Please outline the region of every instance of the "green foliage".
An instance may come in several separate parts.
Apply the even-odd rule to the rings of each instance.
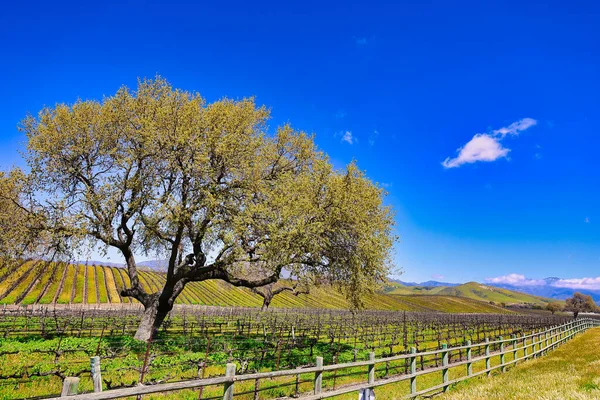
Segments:
[[[560,302],[555,301],[555,302],[548,303],[546,307],[546,310],[550,311],[553,314],[558,311],[560,311],[563,309],[564,305]]]
[[[140,81],[136,92],[124,87],[114,95],[99,101],[78,101],[72,105],[60,104],[42,109],[37,116],[27,116],[19,126],[27,138],[27,163],[30,175],[14,171],[15,179],[5,179],[5,200],[16,203],[21,193],[32,203],[27,212],[43,221],[42,229],[61,250],[73,250],[96,243],[119,250],[127,262],[132,290],[127,293],[148,305],[148,292],[170,293],[159,301],[173,303],[187,282],[221,279],[238,286],[253,287],[275,282],[284,267],[298,279],[313,282],[327,282],[345,295],[350,306],[361,307],[364,294],[372,293],[385,278],[390,266],[390,250],[396,238],[393,232],[393,213],[383,203],[384,191],[376,185],[352,162],[344,171],[336,171],[325,154],[316,147],[312,137],[287,125],[279,127],[274,134],[267,133],[268,109],[255,104],[253,99],[232,100],[224,99],[208,104],[200,95],[173,88],[163,78]],[[134,252],[164,254],[170,261],[168,270],[170,287],[165,290],[152,277],[138,278]],[[89,302],[106,300],[101,275],[88,275],[88,285],[95,276],[100,290],[99,300],[88,287]],[[211,265],[204,265],[208,252],[219,254]],[[80,300],[80,277],[76,277],[76,301]],[[183,294],[182,302],[198,301],[188,294]],[[193,253],[195,261],[182,261],[186,253]],[[175,274],[175,260],[181,260]]]
[[[576,318],[580,312],[598,312],[598,307],[593,300],[591,296],[577,292],[571,297],[566,300],[564,310],[569,312],[573,312],[574,318]]]

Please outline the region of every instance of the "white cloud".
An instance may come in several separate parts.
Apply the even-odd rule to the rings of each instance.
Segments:
[[[464,164],[473,163],[481,161],[486,162],[491,162],[501,158],[506,158],[511,149],[502,146],[501,141],[507,135],[517,135],[521,132],[537,124],[536,120],[529,118],[525,118],[509,125],[509,126],[494,130],[490,133],[479,133],[473,136],[473,138],[461,148],[457,149],[458,155],[454,158],[447,157],[441,164],[446,168],[455,168]]]
[[[454,158],[447,157],[441,164],[446,168],[453,168],[458,167],[466,163],[472,163],[480,161],[484,161],[491,162],[503,157],[506,157],[510,149],[504,148],[498,140],[487,134],[476,134],[465,146],[457,150],[459,154]]]
[[[443,280],[444,278],[444,276],[440,274],[432,274],[431,277],[432,278],[436,280]]]
[[[345,131],[345,133],[343,133],[342,140],[342,142],[345,142],[351,145],[357,142],[358,142],[357,138],[353,136],[352,132],[350,131]]]
[[[537,120],[530,118],[525,118],[518,121],[514,122],[508,126],[493,131],[493,134],[502,137],[506,136],[508,134],[513,135],[517,135],[521,132],[537,124]]]
[[[512,273],[507,275],[484,279],[489,283],[514,285],[518,287],[529,286],[547,286],[561,288],[567,288],[577,290],[590,290],[595,291],[600,290],[600,277],[588,278],[589,277],[579,278],[559,279],[547,282],[543,280],[530,279],[521,274]]]
[[[588,223],[589,225],[590,221],[589,217],[586,217],[584,221],[587,225]]]
[[[534,286],[545,285],[545,281],[541,280],[527,279],[524,275],[512,273],[507,275],[491,278],[487,278],[485,282],[500,284],[507,284],[517,286]]]
[[[575,289],[600,290],[600,277],[593,278],[581,278],[565,279],[561,279],[553,283],[552,286],[557,287]]]

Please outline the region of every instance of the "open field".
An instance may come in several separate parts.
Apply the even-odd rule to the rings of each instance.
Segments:
[[[593,328],[582,334],[563,346],[553,351],[547,356],[539,359],[528,361],[520,366],[490,379],[477,379],[459,384],[449,393],[441,397],[440,400],[500,399],[539,399],[543,400],[558,399],[600,399],[600,342],[600,328]]]
[[[0,269],[0,304],[87,304],[93,306],[99,304],[126,304],[137,303],[137,300],[120,297],[120,290],[130,282],[125,269],[105,266],[68,265],[61,263],[52,263],[27,261],[15,270],[9,271]],[[406,311],[421,311],[475,313],[506,313],[510,311],[500,307],[501,303],[525,303],[543,305],[550,300],[510,291],[483,286],[478,288],[475,284],[467,284],[452,288],[439,287],[432,291],[406,287],[394,283],[382,291],[365,298],[365,308],[375,310]],[[189,282],[175,303],[179,304],[245,307],[261,307],[263,298],[245,288],[235,287],[223,281]],[[289,292],[280,293],[272,300],[271,307],[281,308],[349,309],[349,304],[345,297],[334,289],[325,286],[312,289],[311,294],[295,296]],[[165,282],[165,274],[153,271],[140,271],[139,275],[141,283],[148,292],[157,292]]]

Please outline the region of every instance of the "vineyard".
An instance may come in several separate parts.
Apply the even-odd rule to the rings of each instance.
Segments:
[[[119,295],[122,288],[129,285],[129,278],[124,268],[94,265],[81,265],[28,261],[15,270],[0,270],[0,304],[18,304],[24,306],[35,304],[132,304],[138,301]],[[491,290],[478,289],[478,296],[473,295],[473,284],[464,284],[450,292],[441,290],[420,293],[407,291],[402,285],[394,284],[365,299],[365,308],[379,310],[402,311],[419,311],[487,313],[503,313],[507,311],[494,304],[520,302],[527,302],[542,305],[551,300],[499,289]],[[248,289],[236,287],[222,281],[189,282],[177,300],[177,304],[246,307],[261,307],[263,299]],[[271,305],[277,308],[349,309],[349,305],[345,297],[337,291],[327,287],[318,287],[312,289],[310,294],[297,296],[289,292],[284,292],[276,296]],[[157,292],[165,282],[165,273],[147,270],[139,272],[141,284],[147,292]],[[490,305],[492,298],[496,303]]]
[[[0,318],[0,398],[23,398],[52,396],[60,393],[63,380],[69,376],[81,377],[81,391],[91,391],[90,357],[98,355],[101,359],[103,387],[109,389],[224,375],[226,363],[235,363],[238,374],[313,366],[317,356],[323,357],[324,365],[365,360],[372,351],[378,358],[407,353],[412,346],[421,351],[440,349],[442,345],[457,346],[470,341],[474,343],[528,333],[564,322],[566,317],[477,314],[451,314],[369,311],[354,314],[346,311],[296,310],[260,312],[254,309],[208,307],[204,308],[179,307],[167,320],[156,339],[148,344],[132,340],[132,335],[139,321],[138,313],[125,309],[119,312],[87,309],[59,311],[41,308],[34,311],[17,311],[5,309]],[[277,380],[257,381],[244,398],[269,398],[294,395],[303,391],[304,383],[299,377],[294,380]],[[333,372],[324,376],[324,387],[332,388],[354,382],[356,370],[341,374]],[[406,372],[409,364],[403,362],[387,363],[376,372],[383,377]],[[220,394],[220,388],[206,388],[205,392],[181,393],[182,398],[209,398]],[[443,361],[437,356],[419,358],[417,364],[421,370],[438,366]],[[467,353],[458,351],[452,356],[462,360]]]

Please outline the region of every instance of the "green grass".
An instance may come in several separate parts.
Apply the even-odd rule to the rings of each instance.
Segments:
[[[65,278],[64,283],[62,290],[58,296],[57,303],[62,304],[66,304],[70,303],[73,284],[75,277],[77,266],[73,265],[68,265]]]
[[[77,271],[75,279],[76,283],[75,294],[73,299],[73,303],[78,304],[82,303],[84,298],[85,276],[85,271],[86,265],[76,265]],[[88,276],[88,283],[89,281],[89,274]],[[89,286],[88,291],[89,293]]]
[[[13,271],[9,273],[0,283],[0,296],[6,295],[8,291],[12,286],[13,284],[23,277],[27,272],[36,262],[32,261],[28,261],[17,268]],[[3,298],[0,303],[6,303]]]
[[[54,298],[57,293],[62,278],[67,267],[63,263],[59,263],[54,273],[51,278],[51,282],[47,290],[40,300],[40,303],[44,304],[48,304],[52,302]]]
[[[44,263],[42,268],[44,269],[40,273],[40,280],[24,298],[20,303],[24,305],[34,304],[38,298],[42,293],[46,286],[52,284],[52,278],[56,275],[57,263]]]
[[[551,352],[547,356],[523,363],[504,374],[495,376],[489,379],[476,379],[458,384],[450,393],[438,399],[443,400],[494,399],[600,399],[600,332],[600,328],[594,328],[576,337],[571,341]]]
[[[454,287],[447,287],[439,291],[438,294],[451,295],[486,301],[492,301],[498,304],[503,303],[509,304],[516,303],[529,303],[543,305],[555,300],[512,291],[482,284],[475,282],[470,282]]]
[[[336,345],[331,345],[325,329],[314,343],[314,352],[310,345],[313,339],[298,337],[299,347],[288,347],[290,342],[282,341],[282,352],[275,350],[276,329],[268,334],[270,339],[265,341],[261,330],[252,329],[249,334],[228,333],[220,334],[221,329],[214,328],[203,337],[199,335],[184,335],[177,332],[181,320],[176,319],[169,335],[161,334],[152,344],[152,359],[150,372],[144,381],[194,379],[197,375],[196,363],[204,359],[207,342],[206,337],[211,337],[211,349],[208,359],[207,377],[223,375],[225,363],[232,354],[234,360],[248,359],[252,370],[268,371],[278,369],[285,369],[313,363],[316,356],[323,356],[326,365],[353,361],[355,343],[351,336],[345,338],[339,337]],[[101,356],[104,380],[118,386],[136,384],[140,374],[134,370],[141,367],[146,349],[145,344],[135,341],[129,336],[121,336],[118,327],[116,336],[105,332],[101,339],[99,330],[94,332],[94,337],[65,336],[42,339],[36,336],[0,337],[0,376],[58,370],[67,375],[81,375],[81,390],[91,390],[90,374],[80,374],[89,369],[89,357],[97,352]],[[56,376],[34,377],[29,383],[0,384],[0,398],[23,398],[60,393],[61,380]],[[352,367],[335,373],[324,373],[323,388],[329,389],[343,385],[366,381],[366,367]],[[366,360],[371,346],[377,346],[375,350],[377,358],[382,357],[391,345],[396,353],[406,350],[401,343],[393,344],[389,335],[380,342],[368,337],[365,341],[358,340],[356,360]],[[282,385],[295,377],[262,380],[261,398],[271,398],[294,395],[294,387]],[[407,394],[407,385],[404,383],[378,389],[378,398],[399,398],[388,394]],[[419,377],[418,388],[424,388],[440,382],[439,372]],[[436,330],[428,329],[422,332],[428,339],[420,344],[426,348],[437,347]],[[404,360],[390,362],[390,374],[404,373]],[[311,392],[313,373],[302,377],[307,382],[300,385],[300,393]],[[235,392],[252,391],[254,382],[238,382]],[[220,387],[206,390],[204,398],[222,395]],[[385,377],[385,364],[378,364],[375,375],[379,378]],[[193,392],[183,391],[177,393],[177,398],[192,398]],[[459,376],[464,371],[464,367],[451,370],[451,378]],[[173,394],[156,394],[147,398],[172,398]],[[444,337],[453,335],[453,331],[440,327]],[[474,372],[483,369],[483,362],[474,364]],[[35,321],[23,318],[18,324],[28,321],[30,329]],[[454,342],[460,342],[465,338],[460,334],[454,337]],[[267,356],[262,359],[257,358],[264,347]],[[253,399],[252,394],[239,396],[240,399]],[[342,398],[355,399],[357,394]],[[53,350],[58,348],[62,351],[57,355]],[[426,362],[430,362],[432,357],[426,358]],[[229,354],[228,348],[234,352]]]
[[[86,266],[87,270],[87,304],[96,304],[97,302],[96,281],[95,266]]]
[[[99,298],[99,302],[102,303],[107,303],[108,301],[108,295],[107,293],[105,279],[103,270],[105,269],[104,267],[100,266],[95,266],[94,268],[96,277],[96,281],[98,286]]]
[[[115,278],[116,290],[119,292],[129,285],[129,281],[126,273],[121,268],[111,267]],[[122,299],[123,303],[131,303],[136,301],[129,297],[125,297]]]
[[[43,266],[46,264],[39,261],[28,274],[27,276],[21,275],[23,278],[17,286],[12,290],[2,299],[2,303],[8,304],[12,304],[16,302],[21,298],[24,293],[30,286],[39,276],[43,274],[44,270]]]
[[[107,283],[108,291],[107,295],[108,297],[108,302],[113,303],[121,303],[121,299],[119,295],[119,290],[117,286],[116,280],[118,279],[114,274],[113,268],[106,268],[99,266],[97,268],[105,273],[105,278]]]
[[[450,296],[434,295],[422,295],[418,296],[414,295],[410,296],[405,295],[403,296],[398,296],[405,302],[426,308],[431,311],[451,312],[482,313],[489,312],[492,308],[498,313],[505,313],[507,311],[501,307],[495,306],[485,302],[474,299]]]

